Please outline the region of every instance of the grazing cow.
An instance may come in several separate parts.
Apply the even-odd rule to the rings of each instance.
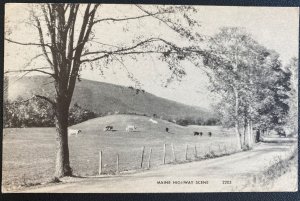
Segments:
[[[167,132],[169,132],[169,128],[167,126],[166,131]]]
[[[69,127],[68,132],[68,136],[72,136],[73,135],[77,136],[78,134],[82,132],[79,128],[79,130],[77,129],[70,129]]]
[[[194,136],[199,136],[200,133],[198,132],[194,132]]]
[[[203,134],[203,132],[198,133],[200,134],[201,137]]]
[[[208,132],[208,136],[211,137],[212,135],[212,133],[210,132]]]
[[[285,133],[284,129],[280,128],[278,130],[277,128],[277,132],[279,136],[280,137],[286,137],[286,131]]]
[[[113,126],[106,126],[104,129],[104,131],[112,131],[113,130]]]
[[[286,133],[279,133],[279,137],[287,137]]]
[[[159,123],[156,121],[157,120],[149,119],[149,121],[155,124]]]
[[[126,132],[128,132],[133,131],[137,129],[134,125],[128,125],[126,128]]]

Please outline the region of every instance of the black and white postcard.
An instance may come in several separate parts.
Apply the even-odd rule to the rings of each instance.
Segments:
[[[298,192],[298,64],[299,7],[260,7],[127,4],[23,3],[7,3],[5,7],[3,133],[2,174],[2,193],[144,193],[185,192]]]

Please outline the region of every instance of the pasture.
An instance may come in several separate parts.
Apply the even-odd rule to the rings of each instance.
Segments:
[[[79,129],[82,131],[78,136],[69,136],[70,162],[74,174],[80,176],[94,176],[98,174],[99,152],[101,150],[103,154],[103,174],[115,174],[116,170],[116,159],[118,153],[119,155],[119,169],[121,173],[128,171],[141,169],[141,161],[142,147],[145,146],[143,169],[147,169],[150,148],[152,148],[151,163],[151,168],[155,168],[163,164],[163,154],[164,144],[166,144],[166,152],[165,156],[166,163],[174,163],[173,153],[171,149],[171,144],[173,144],[177,163],[195,160],[203,158],[208,154],[213,153],[217,155],[224,152],[229,153],[235,151],[235,137],[232,130],[225,129],[215,126],[191,126],[183,127],[173,123],[159,119],[155,119],[158,123],[151,122],[149,117],[129,115],[113,115],[94,119],[72,126],[71,129]],[[54,172],[55,162],[55,128],[12,128],[3,130],[2,186],[8,190],[12,190],[11,187],[15,188],[45,182],[50,180]],[[127,125],[135,125],[137,129],[130,132],[125,131]],[[114,127],[112,131],[104,131],[104,128],[109,125]],[[194,136],[194,131],[203,132],[203,136]],[[188,144],[187,159],[186,161],[186,147]],[[195,155],[195,146],[197,151],[197,158]],[[208,132],[212,133],[211,137],[208,136]],[[169,128],[169,132],[166,132],[166,128]]]

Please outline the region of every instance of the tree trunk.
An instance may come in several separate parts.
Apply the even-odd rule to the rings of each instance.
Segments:
[[[57,134],[56,141],[56,164],[55,177],[59,177],[58,178],[66,176],[70,176],[72,175],[72,171],[70,165],[69,158],[68,137],[68,122],[69,104],[65,101],[58,98],[57,100],[56,109],[56,130]]]
[[[242,129],[243,139],[243,146],[246,146],[246,135],[247,125],[246,120],[244,120],[243,131]]]
[[[256,133],[256,137],[255,141],[256,143],[260,142],[260,139],[261,131],[259,128]]]
[[[252,144],[251,139],[251,120],[248,119],[247,124],[248,131],[247,134],[248,148],[251,148]]]
[[[234,87],[235,99],[235,130],[237,143],[237,147],[238,149],[242,149],[241,134],[240,136],[239,127],[238,115],[239,105],[239,99],[238,92]]]
[[[250,146],[252,147],[254,142],[253,139],[253,122],[254,121],[250,120]]]
[[[66,56],[68,29],[67,31],[66,23],[64,5],[60,4],[53,4],[53,13],[55,18],[55,22],[53,26],[55,38],[52,42],[55,48],[55,53],[53,54],[54,60],[54,68],[57,74],[55,82],[56,94],[56,129],[57,133],[56,140],[56,165],[55,176],[57,177],[72,176],[72,171],[70,165],[69,159],[68,136],[68,120],[69,108],[71,97],[68,92],[69,73],[69,69],[68,62]]]

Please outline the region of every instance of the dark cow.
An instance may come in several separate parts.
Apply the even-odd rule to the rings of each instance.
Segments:
[[[287,137],[286,132],[285,133],[284,129],[280,128],[281,129],[277,129],[277,134],[278,132],[279,137]]]
[[[105,131],[112,131],[113,130],[113,126],[106,126],[104,130]]]
[[[203,134],[203,132],[200,132],[200,136],[204,135]]]
[[[197,136],[201,134],[198,132],[194,132],[194,136]]]
[[[211,137],[212,135],[212,133],[210,132],[208,132],[208,136]]]
[[[166,128],[166,132],[169,132],[169,128]]]
[[[287,137],[286,133],[278,133],[279,135],[279,137]]]

